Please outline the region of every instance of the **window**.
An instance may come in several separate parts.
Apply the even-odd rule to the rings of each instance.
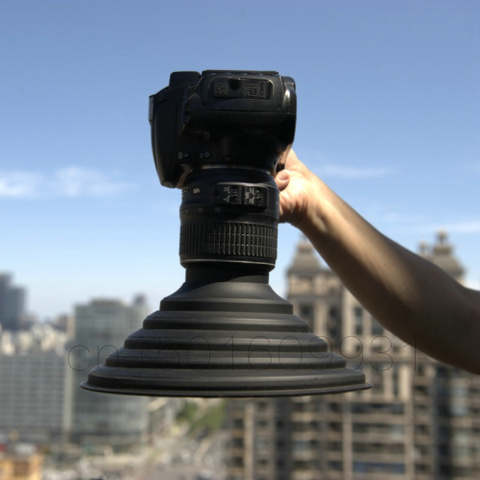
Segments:
[[[354,325],[355,335],[362,335],[363,331],[363,310],[361,307],[357,306],[358,307],[354,307]]]
[[[312,304],[301,304],[299,307],[299,316],[304,320],[311,326],[313,324],[314,316],[314,309]]]
[[[371,320],[371,332],[372,336],[375,336],[380,335],[384,333],[384,329],[383,328],[376,319],[372,317]]]
[[[333,470],[340,471],[343,469],[343,465],[342,462],[338,461],[329,461],[328,464],[329,469]]]

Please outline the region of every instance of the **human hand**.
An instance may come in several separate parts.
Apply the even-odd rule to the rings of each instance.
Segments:
[[[312,200],[318,192],[315,190],[314,181],[319,180],[300,160],[292,149],[288,155],[285,164],[285,168],[274,177],[280,192],[280,222],[287,222],[297,227],[301,228],[301,224],[305,221],[311,207]]]

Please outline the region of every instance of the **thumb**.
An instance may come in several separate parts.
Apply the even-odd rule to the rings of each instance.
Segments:
[[[290,172],[287,170],[282,170],[276,175],[275,180],[277,184],[278,189],[281,191],[285,189],[288,185],[290,180]]]

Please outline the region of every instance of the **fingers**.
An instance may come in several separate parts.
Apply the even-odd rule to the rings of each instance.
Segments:
[[[283,191],[288,185],[290,181],[290,172],[287,170],[282,170],[276,175],[275,180],[277,184],[279,191]]]

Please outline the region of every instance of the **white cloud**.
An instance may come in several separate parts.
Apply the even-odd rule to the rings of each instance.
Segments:
[[[52,191],[56,191],[58,195],[70,197],[87,196],[111,196],[132,188],[132,184],[107,177],[104,173],[94,170],[71,166],[56,171],[51,181]]]
[[[328,164],[321,167],[317,170],[320,176],[324,178],[326,177],[343,179],[346,180],[350,180],[375,179],[385,177],[393,174],[393,170],[385,167],[362,167],[331,164]]]
[[[70,166],[56,170],[50,174],[25,171],[0,171],[0,197],[19,198],[60,197],[101,197],[117,195],[135,187],[132,183],[120,180],[114,175],[109,175],[97,170],[74,166]]]
[[[36,196],[35,193],[39,191],[43,180],[42,176],[36,173],[30,172],[12,171],[14,172],[5,172],[0,170],[0,197],[10,197],[14,198],[31,197]]]

